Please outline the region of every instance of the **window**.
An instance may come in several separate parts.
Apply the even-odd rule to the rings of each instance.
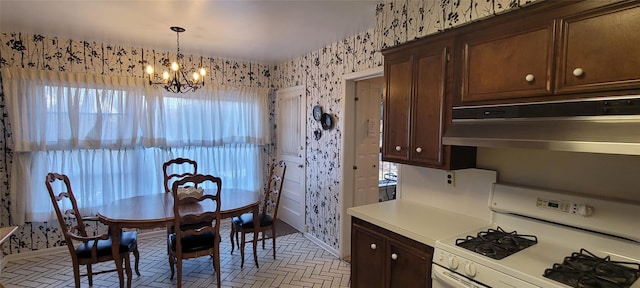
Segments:
[[[189,94],[172,94],[149,88],[142,79],[136,79],[79,74],[11,68],[4,68],[2,72],[6,98],[14,141],[14,156],[11,188],[13,224],[21,224],[27,221],[46,221],[55,218],[44,183],[45,175],[49,172],[68,174],[79,205],[92,214],[97,208],[118,199],[153,193],[163,193],[162,164],[170,158],[183,157],[197,160],[199,172],[218,176],[223,179],[224,187],[257,190],[262,187],[262,146],[269,143],[267,96],[268,89],[209,86]]]
[[[380,116],[380,141],[379,166],[379,185],[380,191],[384,193],[385,200],[391,200],[396,198],[396,189],[398,174],[397,167],[397,163],[382,161],[382,154],[383,132],[383,118],[382,116],[384,112],[383,105],[383,100],[381,95]]]

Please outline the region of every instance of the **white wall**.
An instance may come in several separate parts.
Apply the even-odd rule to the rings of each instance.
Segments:
[[[499,171],[498,181],[504,183],[513,183],[565,191],[640,202],[640,156],[602,154],[518,149],[478,148],[477,167]]]
[[[399,192],[399,198],[420,202],[432,206],[453,211],[470,216],[489,221],[488,199],[493,184],[496,180],[497,173],[491,170],[471,169],[458,170],[454,171],[455,177],[455,186],[451,187],[446,184],[446,171],[442,170],[426,168],[404,165],[400,165]]]
[[[640,203],[640,156],[563,152],[539,150],[517,149],[478,148],[477,169],[455,170],[455,187],[446,186],[446,171],[405,165],[400,166],[399,197],[457,212],[482,219],[489,219],[488,199],[492,182],[508,183],[545,188],[553,190],[587,194],[607,198]]]

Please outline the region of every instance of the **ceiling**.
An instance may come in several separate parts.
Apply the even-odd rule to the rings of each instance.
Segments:
[[[182,53],[212,57],[273,64],[299,57],[374,27],[376,0],[163,0],[0,0],[0,32],[17,32],[84,41],[97,42],[176,52],[176,33],[170,30],[171,25],[185,27],[186,32],[180,34],[180,48]]]

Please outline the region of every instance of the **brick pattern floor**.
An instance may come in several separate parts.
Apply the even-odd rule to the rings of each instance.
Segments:
[[[277,237],[277,260],[273,259],[270,239],[263,250],[260,244],[258,250],[258,260],[261,268],[255,268],[251,244],[247,244],[245,254],[245,268],[240,268],[241,260],[239,250],[235,250],[233,255],[230,254],[231,248],[228,236],[229,227],[228,223],[222,226],[221,261],[221,271],[222,287],[350,287],[350,265],[334,256],[310,241],[300,233]],[[0,278],[0,282],[6,287],[74,287],[72,264],[68,251],[51,254],[7,263]],[[170,269],[166,252],[166,242],[164,233],[155,232],[148,234],[139,234],[140,268],[141,276],[133,276],[132,287],[176,287],[176,277],[170,280]],[[216,281],[210,258],[206,256],[183,261],[183,287],[216,287]],[[94,287],[118,287],[117,272],[94,275]],[[112,261],[92,266],[94,271],[115,267]],[[82,287],[89,287],[87,277],[82,277]],[[82,265],[81,273],[87,272]]]

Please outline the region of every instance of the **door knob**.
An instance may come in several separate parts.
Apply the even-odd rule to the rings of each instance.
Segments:
[[[297,166],[299,167],[297,168],[301,168],[305,167],[301,164]]]

